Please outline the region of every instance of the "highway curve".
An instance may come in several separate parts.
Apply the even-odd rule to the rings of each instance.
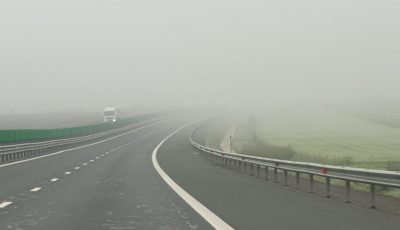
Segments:
[[[208,224],[165,184],[154,169],[151,160],[151,154],[156,145],[183,123],[177,119],[152,126],[122,137],[92,146],[27,162],[4,167],[0,167],[0,178],[1,182],[0,197],[0,204],[6,202],[13,202],[4,208],[0,208],[0,229],[36,229],[40,230],[103,229],[211,229]]]
[[[398,229],[400,222],[397,218],[366,209],[323,198],[301,191],[297,191],[272,183],[267,183],[213,164],[190,146],[188,135],[194,125],[183,126],[194,119],[180,117],[145,127],[137,131],[108,141],[55,155],[12,165],[0,166],[0,229],[70,230],[127,229],[213,229],[216,218],[236,229],[376,229]],[[154,166],[152,159],[155,151],[158,164],[169,178],[188,193],[187,202],[166,183]],[[209,214],[198,213],[199,204],[215,215],[212,220]],[[190,198],[200,202],[195,205]],[[175,132],[169,139],[165,138]]]
[[[359,207],[334,200],[321,197],[305,192],[286,187],[233,171],[212,163],[205,156],[194,149],[189,142],[188,136],[193,127],[188,127],[170,138],[159,150],[158,157],[161,166],[171,178],[185,190],[235,229],[301,229],[348,230],[389,229],[398,230],[400,225],[400,219],[372,210]]]

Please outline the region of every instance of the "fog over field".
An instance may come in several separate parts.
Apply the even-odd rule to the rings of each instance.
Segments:
[[[256,109],[266,109],[305,104],[343,104],[373,101],[400,101],[400,0],[345,0],[329,1],[307,0],[255,0],[251,1],[221,0],[188,1],[180,0],[58,0],[1,0],[0,8],[0,114],[56,111],[72,109],[102,108],[107,105],[125,106],[150,106],[162,108],[186,107],[195,105],[217,107]]]

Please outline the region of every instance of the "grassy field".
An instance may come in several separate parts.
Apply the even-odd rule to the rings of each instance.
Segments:
[[[393,167],[397,167],[397,162],[400,162],[400,128],[396,126],[383,125],[372,121],[355,116],[353,114],[334,108],[325,107],[323,108],[283,110],[272,113],[254,116],[242,120],[238,124],[234,140],[234,146],[237,151],[257,155],[263,155],[270,158],[272,151],[268,152],[268,148],[272,148],[274,153],[281,152],[286,154],[285,159],[310,161],[320,163],[330,163],[368,168],[376,168],[387,169],[387,161],[392,161]],[[276,154],[271,157],[280,158]],[[258,149],[254,147],[258,145]]]

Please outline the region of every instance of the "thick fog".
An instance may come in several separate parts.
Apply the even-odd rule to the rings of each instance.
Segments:
[[[196,105],[216,107],[275,107],[306,103],[338,103],[374,99],[400,99],[400,0],[339,0],[331,1],[309,0],[255,0],[251,1],[235,0],[205,0],[199,1],[175,0],[0,0],[0,113],[17,112],[33,112],[101,107],[108,105],[125,106],[160,106],[164,108]]]

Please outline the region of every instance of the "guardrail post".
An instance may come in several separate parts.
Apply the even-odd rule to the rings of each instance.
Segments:
[[[349,203],[350,203],[350,181],[348,180],[345,181],[346,189],[346,201],[344,202]]]
[[[374,209],[376,208],[375,203],[375,186],[376,188],[375,184],[370,184],[370,192],[371,196],[370,203],[370,208]]]
[[[329,198],[330,198],[330,178],[328,177],[326,177],[326,197]]]
[[[247,173],[247,162],[243,162],[244,164],[244,173]]]
[[[313,189],[314,185],[313,187],[314,183],[314,175],[313,174],[309,174],[309,192],[312,193],[313,193]]]
[[[265,166],[265,179],[266,181],[269,180],[269,170],[268,166]]]
[[[238,164],[238,171],[241,172],[242,171],[241,168],[241,161],[239,159]]]
[[[285,179],[284,184],[286,186],[288,186],[288,171],[286,170],[284,170],[284,181]]]
[[[296,172],[296,188],[299,189],[300,189],[300,173],[298,172]]]
[[[278,169],[276,168],[274,168],[274,183],[277,183],[278,181]]]
[[[259,178],[260,176],[260,166],[261,165],[257,164],[257,176],[255,177]]]
[[[253,176],[254,174],[254,164],[252,163],[250,163],[250,175]]]

